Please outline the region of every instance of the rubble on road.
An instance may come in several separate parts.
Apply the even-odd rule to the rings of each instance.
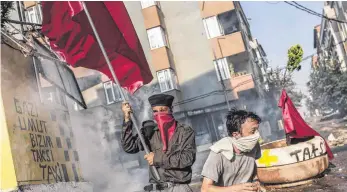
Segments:
[[[339,136],[336,140],[328,140],[328,144],[333,147],[334,146],[340,146],[347,145],[347,135],[341,135],[343,136]]]
[[[327,140],[328,144],[332,147],[337,146],[342,146],[347,144],[347,130],[339,130],[333,133],[329,133],[331,134],[329,135]]]

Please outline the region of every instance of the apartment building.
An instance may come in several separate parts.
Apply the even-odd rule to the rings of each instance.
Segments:
[[[347,24],[339,22],[322,19],[321,24],[314,27],[314,46],[317,50],[317,65],[331,65],[337,62],[341,65],[341,70],[346,71],[347,42]],[[346,13],[347,3],[342,1],[328,1],[324,3],[323,14],[328,17],[333,19],[337,19],[345,22],[347,17]]]
[[[137,30],[140,39],[147,34],[147,40],[150,46],[149,60],[160,87],[161,92],[172,94],[177,98],[174,105],[178,107],[175,115],[193,126],[197,133],[197,137],[210,135],[210,139],[196,139],[200,141],[213,142],[221,137],[224,124],[223,120],[227,110],[226,100],[222,92],[221,80],[228,91],[227,100],[234,106],[239,108],[250,107],[251,101],[263,96],[265,86],[261,66],[266,55],[262,48],[252,36],[247,18],[239,2],[211,2],[207,1],[195,2],[162,2],[148,1],[144,2],[126,2],[127,8],[136,29],[142,25],[134,22],[143,21],[146,30]],[[140,10],[143,14],[138,14]]]
[[[252,36],[247,18],[239,2],[212,2],[208,1],[194,2],[170,2],[141,1],[137,2],[124,2],[135,28],[150,66],[154,79],[148,86],[156,93],[165,93],[175,96],[174,107],[175,117],[193,126],[198,135],[208,136],[207,142],[211,143],[221,137],[219,130],[224,130],[224,116],[227,111],[226,98],[233,107],[244,108],[251,108],[250,102],[263,97],[266,89],[266,72],[267,64],[265,52],[256,39]],[[74,68],[74,73],[79,84],[85,84],[81,90],[88,108],[93,108],[101,106],[116,112],[119,107],[120,98],[118,86],[111,82],[104,75],[92,70],[81,68]],[[26,22],[40,23],[42,19],[40,4],[36,2],[24,2],[25,18]],[[225,97],[222,83],[224,84],[227,97]]]
[[[142,99],[142,104],[134,107],[140,111],[145,105],[146,100],[151,94],[160,93],[170,94],[174,96],[174,115],[177,119],[190,125],[195,129],[198,151],[205,150],[215,141],[226,135],[225,118],[228,108],[227,101],[234,107],[252,110],[266,116],[266,104],[270,99],[265,99],[269,90],[266,74],[268,64],[265,51],[257,39],[252,36],[249,23],[240,3],[236,1],[180,1],[174,2],[140,1],[124,2],[140,41],[154,78],[152,82],[139,90],[135,95],[137,100]],[[120,110],[121,100],[118,86],[111,81],[104,75],[96,71],[79,67],[71,69],[75,76],[83,96],[83,100],[86,105],[86,110],[77,102],[71,103],[78,112],[92,118],[94,114],[102,111],[106,114],[112,114],[113,123],[102,122],[108,131],[99,133],[102,137],[116,134],[119,138],[122,121],[122,114]],[[27,1],[21,4],[21,8],[24,12],[20,19],[32,23],[42,23],[41,7],[39,2]],[[278,132],[277,119],[268,118],[264,124],[262,130],[263,137],[271,137]],[[135,167],[141,164],[141,159],[137,165],[132,164],[123,166],[128,168]],[[129,161],[130,156],[124,155],[121,162]],[[146,116],[141,113],[141,117]]]

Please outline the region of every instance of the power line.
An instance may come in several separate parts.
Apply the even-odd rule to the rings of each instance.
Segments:
[[[306,7],[294,1],[293,2],[283,1],[286,3],[298,9],[308,13],[315,16],[331,21],[335,21],[341,23],[347,23],[346,21],[342,21],[337,19],[331,18],[328,17],[322,14],[318,13],[315,11],[313,11],[313,10]]]
[[[302,62],[308,59],[317,54],[319,54],[323,52],[325,50],[329,48],[331,48],[336,47],[336,46],[341,44],[347,42],[347,37],[345,40],[341,41],[336,44],[333,44],[333,45],[329,47],[323,48],[319,51],[310,55],[309,55],[304,58],[303,58],[301,62]]]
[[[191,102],[208,97],[212,95],[219,94],[224,94],[224,91],[225,90],[215,90],[217,91],[213,91],[206,94],[201,95],[194,97],[178,102],[172,105],[175,106],[176,106],[184,104]],[[254,79],[247,80],[242,82],[238,84],[234,87],[231,89],[226,89],[225,91],[230,92],[237,88],[238,87],[247,83],[249,83],[256,80],[261,79],[259,78],[252,78]]]

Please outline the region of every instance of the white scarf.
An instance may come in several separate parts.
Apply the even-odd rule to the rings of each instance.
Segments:
[[[250,152],[255,146],[258,142],[260,136],[259,132],[256,132],[256,133],[246,137],[242,137],[238,139],[237,139],[233,137],[226,137],[220,140],[210,147],[211,150],[216,153],[220,153],[225,156],[228,160],[232,160],[234,156],[234,150],[233,145],[242,152]]]

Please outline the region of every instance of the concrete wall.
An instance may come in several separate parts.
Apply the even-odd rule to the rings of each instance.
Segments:
[[[74,181],[81,181],[82,179],[80,172],[79,160],[74,141],[74,136],[70,122],[69,113],[59,107],[43,105],[40,100],[32,57],[25,57],[20,51],[16,50],[5,44],[1,44],[1,105],[3,106],[1,110],[2,125],[1,130],[1,145],[2,151],[0,155],[2,169],[1,170],[1,190],[5,190],[14,189],[18,186],[37,184],[43,184]],[[6,38],[2,37],[2,41],[5,41],[15,47],[17,47]]]
[[[155,70],[153,67],[152,60],[151,51],[146,30],[144,20],[142,13],[142,9],[140,1],[124,1],[125,6],[131,19],[136,32],[141,44],[146,57],[147,61],[149,64],[153,77],[153,82],[157,81]]]
[[[188,1],[166,2],[164,1],[160,3],[164,17],[170,49],[172,51],[174,63],[182,95],[182,100],[184,100],[200,95],[213,91],[221,89],[220,83],[217,81],[217,77],[213,63],[213,58],[211,52],[211,48],[205,32],[199,6],[199,2]],[[223,97],[218,98],[199,100],[204,102],[197,103],[193,102],[185,105],[186,110],[194,109],[197,105],[199,108],[212,105],[223,101]]]

